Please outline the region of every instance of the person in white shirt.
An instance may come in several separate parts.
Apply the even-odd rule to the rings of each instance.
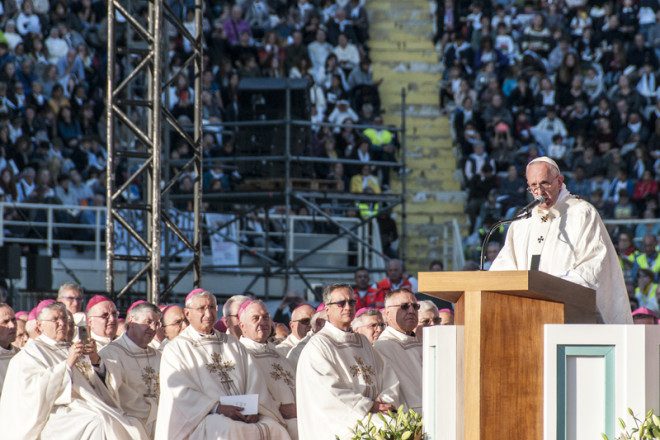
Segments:
[[[338,61],[341,67],[347,71],[351,71],[359,65],[360,59],[360,55],[356,46],[349,42],[348,38],[345,33],[340,33],[338,39],[338,45],[333,49],[333,53],[337,56]]]

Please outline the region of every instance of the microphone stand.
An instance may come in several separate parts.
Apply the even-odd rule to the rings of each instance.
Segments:
[[[486,235],[482,244],[480,260],[480,270],[483,271],[485,262],[485,254],[487,245],[492,235],[496,229],[503,225],[531,217],[531,209],[517,214],[517,215],[510,219],[505,219],[498,221],[491,227]]]

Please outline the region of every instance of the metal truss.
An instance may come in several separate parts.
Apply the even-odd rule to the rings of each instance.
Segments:
[[[131,291],[144,291],[137,283],[146,281],[146,295],[149,302],[158,303],[161,295],[167,295],[186,274],[192,271],[195,287],[201,283],[201,243],[202,153],[201,82],[203,53],[202,46],[202,0],[195,0],[195,35],[191,34],[172,10],[163,0],[109,0],[107,4],[107,37],[108,43],[106,113],[107,146],[106,291],[114,297],[120,297]],[[166,202],[168,193],[174,188],[182,173],[188,173],[194,177],[194,232],[192,237],[186,235],[168,216]],[[181,74],[188,76],[191,72],[194,79],[194,119],[192,128],[182,126],[165,105],[171,84]],[[164,233],[170,234],[192,251],[193,257],[173,279],[161,280],[161,253]],[[170,130],[190,146],[193,156],[172,176],[163,170],[161,164],[168,159],[167,143],[162,140],[169,136]],[[168,72],[166,55],[167,31],[172,26],[190,45],[191,51],[177,71]],[[137,245],[137,249],[126,248],[122,253],[116,252],[116,228],[124,229]],[[118,288],[115,275],[116,263],[124,261],[129,269],[125,285]],[[169,246],[164,251],[164,260],[168,259]]]

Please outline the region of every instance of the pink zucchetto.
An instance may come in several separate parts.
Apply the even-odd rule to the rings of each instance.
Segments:
[[[439,310],[438,314],[439,313],[448,313],[453,315],[453,310],[448,308],[446,308]]]
[[[126,313],[128,315],[132,309],[139,305],[148,302],[144,300],[137,300],[130,305],[127,310]]]
[[[36,307],[32,309],[31,309],[29,313],[28,314],[28,321],[31,321],[36,320]]]
[[[214,325],[214,329],[222,333],[225,333],[227,330],[227,328],[224,317],[220,319],[216,321],[216,322]]]
[[[89,301],[86,308],[86,312],[89,313],[90,309],[96,305],[101,303],[104,302],[112,302],[109,298],[103,295],[94,295]]]
[[[35,319],[37,319],[40,313],[47,307],[55,303],[56,301],[52,299],[47,299],[39,302],[35,308],[33,309],[35,313]]]
[[[208,291],[202,288],[195,288],[186,295],[185,302],[187,303],[196,296],[200,294]]]
[[[29,316],[28,312],[24,311],[20,310],[22,311],[17,311],[15,314],[15,318],[18,319],[26,320],[30,317]]]
[[[325,310],[326,307],[324,303],[322,303],[316,308],[316,312],[320,312],[324,310]]]
[[[247,300],[241,303],[237,312],[237,316],[240,320],[241,315],[245,312],[244,311],[255,301],[250,299],[251,300]]]
[[[376,310],[376,309],[369,307],[362,307],[356,312],[355,317],[356,318],[369,311],[370,310]]]

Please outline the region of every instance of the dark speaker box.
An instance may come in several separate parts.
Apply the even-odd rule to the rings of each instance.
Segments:
[[[50,256],[38,255],[27,255],[27,289],[30,291],[44,291],[52,289],[52,259]]]
[[[21,279],[21,251],[19,245],[6,245],[1,247],[0,248],[0,278],[7,279]]]

